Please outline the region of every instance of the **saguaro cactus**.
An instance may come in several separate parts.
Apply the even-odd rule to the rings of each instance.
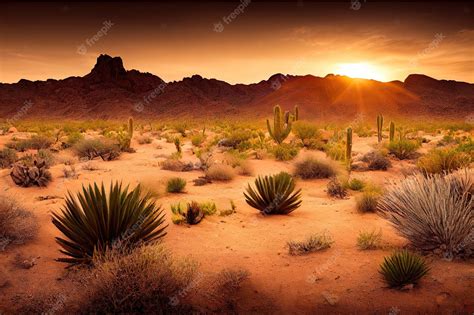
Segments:
[[[297,105],[295,105],[294,109],[294,113],[292,113],[288,111],[285,112],[285,123],[288,123],[291,119],[294,123],[294,121],[298,121],[299,117],[299,109]]]
[[[382,135],[383,121],[383,117],[382,115],[378,115],[377,118],[377,130],[378,142],[381,142],[382,140]]]
[[[390,122],[389,140],[391,142],[395,141],[394,140],[395,132],[395,125],[393,121]]]
[[[272,130],[269,120],[267,118],[267,128],[271,137],[280,145],[288,136],[291,131],[292,125],[292,119],[288,119],[287,123],[282,115],[281,107],[277,104],[274,108],[274,125]]]
[[[351,160],[352,148],[352,128],[349,127],[347,130],[346,148],[346,160],[349,164]]]
[[[129,138],[131,139],[133,138],[134,128],[134,122],[132,117],[129,117],[128,122],[128,130]]]

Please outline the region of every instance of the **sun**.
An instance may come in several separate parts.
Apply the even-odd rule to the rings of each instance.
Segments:
[[[348,76],[352,78],[372,79],[380,81],[384,81],[385,77],[382,71],[372,64],[368,63],[360,62],[362,63],[347,63],[339,64],[337,70],[336,68],[335,74],[343,75]]]

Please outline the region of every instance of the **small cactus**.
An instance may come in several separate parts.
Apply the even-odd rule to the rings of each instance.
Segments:
[[[389,140],[391,142],[395,141],[394,140],[395,132],[395,125],[393,121],[391,122],[390,123]]]
[[[280,145],[288,136],[291,131],[293,119],[288,118],[288,122],[285,122],[285,118],[282,115],[281,107],[277,104],[274,108],[274,125],[272,130],[270,122],[267,118],[267,126],[270,136]],[[290,117],[288,112],[285,112],[285,117],[288,113],[288,117]]]
[[[346,148],[346,160],[349,164],[351,162],[352,150],[352,128],[349,127],[347,130]]]
[[[45,162],[37,162],[35,159],[34,166],[30,167],[20,163],[16,163],[13,167],[10,175],[12,179],[18,186],[25,187],[37,186],[42,187],[46,187],[52,178],[51,173],[46,169]]]
[[[382,115],[378,115],[377,118],[377,130],[378,142],[381,142],[382,140],[382,135],[383,121],[383,117]]]

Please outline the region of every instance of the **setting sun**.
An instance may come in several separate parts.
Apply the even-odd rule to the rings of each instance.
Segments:
[[[383,75],[382,71],[373,65],[368,63],[347,63],[343,64],[339,64],[337,69],[335,72],[336,74],[350,76],[348,77],[355,78],[372,79],[382,81],[386,80],[384,75]]]

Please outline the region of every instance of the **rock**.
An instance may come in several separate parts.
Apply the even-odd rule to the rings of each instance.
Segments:
[[[329,293],[328,291],[324,291],[323,290],[322,295],[328,303],[332,306],[336,305],[338,303],[339,299],[339,297],[337,295]]]
[[[367,171],[368,169],[367,164],[361,161],[356,161],[351,164],[351,169],[355,171]]]
[[[195,165],[191,162],[186,162],[183,166],[182,171],[184,172],[191,171],[195,169],[194,166]]]
[[[413,289],[414,288],[414,284],[408,284],[404,286],[400,289],[403,291],[409,291]]]
[[[8,129],[8,133],[17,133],[18,132],[17,128],[13,127],[11,127]]]

